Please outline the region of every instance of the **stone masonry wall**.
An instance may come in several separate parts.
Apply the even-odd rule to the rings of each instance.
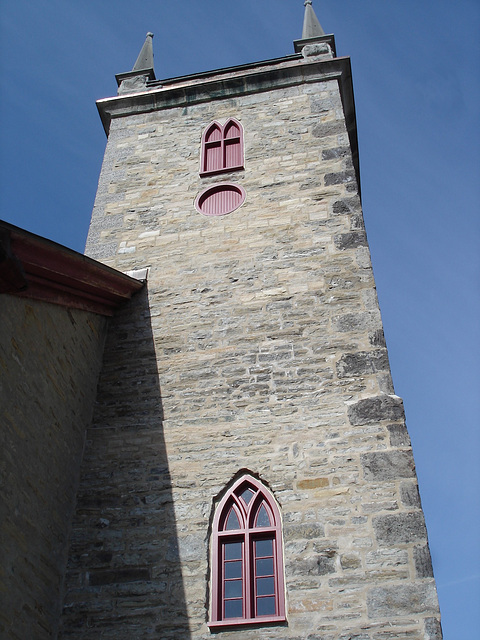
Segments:
[[[97,315],[2,294],[0,301],[0,556],[0,637],[6,640],[49,640],[56,636],[62,597],[61,590],[67,557],[69,529],[73,512],[86,427],[91,418],[103,348],[105,319]]]
[[[89,434],[71,550],[62,638],[131,640],[149,638],[202,640],[212,636],[208,629],[209,528],[216,497],[241,468],[256,474],[271,488],[283,511],[288,626],[217,633],[217,637],[335,640],[440,639],[438,606],[409,439],[405,427],[402,400],[394,395],[359,198],[337,82],[327,81],[259,92],[113,120],[87,247],[88,253],[121,270],[149,267],[148,299],[134,301],[112,327],[93,428]],[[245,171],[204,179],[199,178],[200,137],[203,130],[213,119],[222,121],[235,116],[245,129]],[[205,186],[227,180],[242,185],[248,194],[242,208],[224,217],[204,217],[193,208],[194,199]]]

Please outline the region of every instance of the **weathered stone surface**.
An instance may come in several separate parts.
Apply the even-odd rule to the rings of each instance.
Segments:
[[[303,538],[309,540],[319,538],[325,536],[324,528],[320,525],[316,524],[302,524],[300,525],[286,525],[284,531],[285,538],[287,541],[292,539]]]
[[[312,478],[310,479],[306,479],[298,481],[297,484],[298,489],[313,489],[325,487],[329,486],[329,478]]]
[[[363,332],[367,329],[373,328],[375,325],[379,324],[380,319],[376,313],[363,311],[364,312],[342,314],[333,318],[335,329],[340,332]]]
[[[334,236],[334,242],[337,249],[342,250],[350,249],[363,246],[367,246],[366,234],[364,232],[356,231],[345,233]]]
[[[417,577],[422,578],[433,578],[433,569],[431,557],[428,545],[423,546],[414,548],[414,558],[415,566]]]
[[[373,526],[377,540],[380,545],[385,545],[406,544],[426,538],[426,530],[423,515],[420,511],[413,513],[404,513],[393,515],[376,516],[373,520]]]
[[[383,329],[379,329],[374,332],[370,334],[369,335],[369,341],[372,346],[385,347],[386,347],[385,337],[384,334]]]
[[[305,559],[299,558],[289,569],[292,575],[311,576],[321,576],[335,573],[336,570],[335,565],[335,559],[326,555],[315,555]]]
[[[349,147],[338,147],[331,149],[326,149],[322,150],[322,160],[329,160],[341,158],[349,156],[350,152]],[[334,205],[334,213],[350,213],[350,208],[346,201],[337,201]],[[337,209],[341,209],[341,211],[335,210],[335,206],[338,203]]]
[[[385,349],[368,352],[363,352],[351,353],[343,355],[337,364],[337,373],[338,377],[343,378],[352,376],[370,374],[379,371],[388,370],[389,366],[388,361],[388,356]]]
[[[415,585],[397,585],[389,587],[379,587],[370,590],[367,597],[368,612],[369,618],[395,617],[405,615],[412,615],[416,613],[431,613],[437,611],[437,605],[436,592],[433,583],[424,584],[420,583]]]
[[[358,197],[349,197],[338,200],[334,200],[332,206],[332,211],[333,215],[348,215],[361,213],[360,201]],[[327,150],[323,153],[327,154],[331,154],[338,153],[338,155],[333,155],[333,157],[339,157],[341,152],[341,148],[339,149]],[[328,156],[322,159],[330,159]]]
[[[350,406],[348,410],[348,417],[352,425],[363,425],[384,420],[400,420],[404,418],[403,403],[400,397],[394,396],[384,395],[375,397],[363,399]]]
[[[345,554],[340,559],[341,565],[344,570],[353,569],[358,569],[361,565],[361,560],[359,556],[350,554],[349,555]]]
[[[442,640],[442,632],[440,620],[437,618],[432,617],[425,619],[425,640]]]
[[[352,182],[355,180],[355,175],[353,171],[343,171],[345,172],[331,173],[325,175],[325,186],[336,185]]]
[[[410,439],[405,424],[392,424],[387,427],[389,431],[390,435],[390,443],[392,447],[411,447]]]
[[[376,481],[381,480],[392,480],[400,478],[407,478],[415,476],[415,467],[411,451],[390,451],[388,452],[376,452],[364,454],[361,458],[364,471],[364,476],[366,480]]]
[[[327,58],[327,59],[332,57],[332,51],[330,45],[327,43],[319,43],[307,45],[302,48],[302,54],[304,58],[321,56]]]
[[[339,121],[330,121],[326,122],[320,122],[315,124],[312,130],[312,135],[317,138],[321,138],[329,136],[340,134],[344,132],[344,124]],[[336,173],[331,175],[335,175],[339,182],[342,182],[342,180]],[[350,179],[354,179],[354,174],[351,178],[351,174],[349,174]]]
[[[401,483],[400,492],[402,502],[406,507],[421,508],[421,504],[418,486],[416,483],[409,482]]]

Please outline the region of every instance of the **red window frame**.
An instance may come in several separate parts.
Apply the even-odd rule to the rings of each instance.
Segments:
[[[285,621],[285,593],[281,515],[273,495],[261,482],[247,473],[236,481],[222,499],[216,510],[212,527],[212,539],[211,610],[209,628],[240,625],[280,623]]]
[[[244,169],[244,155],[243,128],[240,122],[234,118],[231,118],[223,125],[216,121],[212,122],[204,131],[202,135],[201,148],[201,159],[200,176],[202,177],[232,171]]]

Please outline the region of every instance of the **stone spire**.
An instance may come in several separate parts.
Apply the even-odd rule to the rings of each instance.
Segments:
[[[147,82],[156,80],[154,70],[153,47],[153,33],[147,32],[145,41],[132,70],[124,73],[116,74],[116,78],[118,86],[118,94],[135,93],[143,91],[147,89]]]
[[[326,34],[320,24],[312,6],[312,0],[305,0],[304,4],[305,6],[305,12],[304,19],[302,36],[302,40],[322,36]]]
[[[153,49],[153,43],[152,41],[154,33],[148,32],[146,35],[146,39],[140,52],[138,56],[132,71],[137,71],[150,69],[154,70]]]

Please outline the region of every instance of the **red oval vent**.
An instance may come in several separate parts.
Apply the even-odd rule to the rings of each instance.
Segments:
[[[204,215],[209,216],[219,216],[231,213],[244,203],[246,195],[245,191],[241,186],[229,183],[222,183],[208,188],[201,193],[197,198],[195,202],[195,206],[198,211]]]

